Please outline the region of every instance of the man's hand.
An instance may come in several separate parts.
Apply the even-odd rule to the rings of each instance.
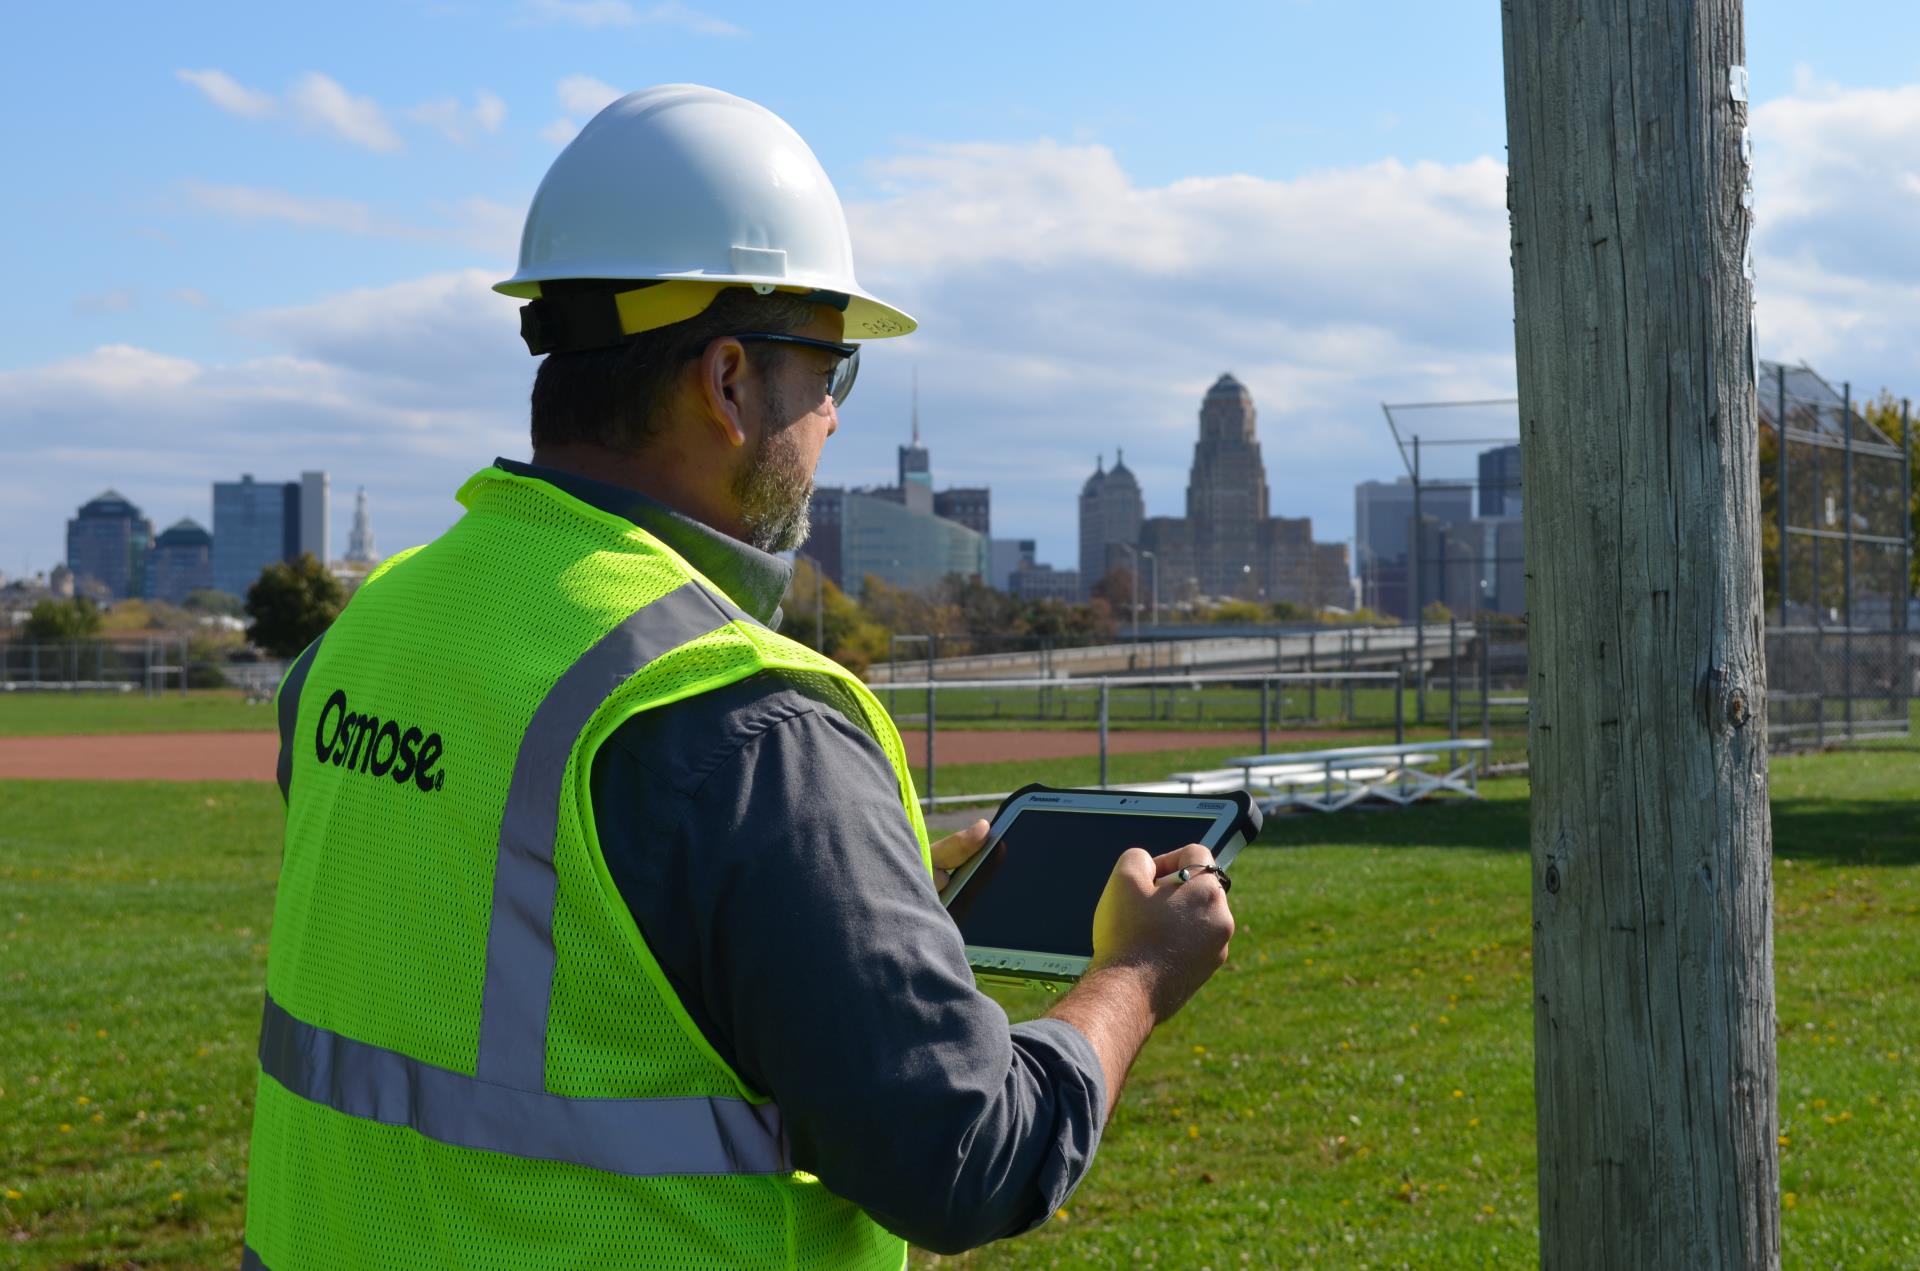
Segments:
[[[1096,909],[1093,934],[1094,955],[1085,977],[1047,1013],[1074,1025],[1089,1041],[1100,1058],[1106,1079],[1107,1113],[1111,1117],[1129,1068],[1154,1027],[1172,1017],[1225,960],[1235,924],[1218,876],[1199,873],[1183,884],[1170,877],[1182,869],[1213,864],[1211,851],[1196,844],[1156,857],[1136,847],[1120,856]]]
[[[1120,856],[1095,912],[1093,936],[1094,955],[1088,973],[1107,967],[1130,967],[1142,972],[1150,997],[1155,1025],[1162,1024],[1183,1006],[1198,988],[1225,962],[1235,923],[1219,876],[1199,873],[1183,884],[1170,877],[1182,869],[1213,865],[1213,854],[1202,845],[1194,844],[1154,857],[1135,847]]]
[[[975,855],[985,843],[991,828],[987,820],[979,819],[969,826],[932,844],[930,848],[936,891],[944,891],[954,871]]]

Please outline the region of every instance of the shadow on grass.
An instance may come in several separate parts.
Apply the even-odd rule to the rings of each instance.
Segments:
[[[1920,802],[1910,799],[1850,800],[1841,804],[1819,799],[1776,799],[1772,807],[1775,858],[1839,865],[1879,865],[1896,866],[1920,864]]]
[[[1270,816],[1257,843],[1260,848],[1335,844],[1384,847],[1434,847],[1523,852],[1529,849],[1529,799],[1505,798],[1485,801],[1417,804],[1407,808],[1354,809],[1332,814],[1297,812]],[[1776,798],[1772,808],[1775,858],[1826,864],[1895,866],[1920,864],[1920,800],[1905,798]]]
[[[1417,803],[1408,807],[1373,807],[1349,809],[1337,813],[1291,812],[1268,816],[1256,845],[1262,847],[1308,846],[1330,844],[1388,847],[1445,847],[1522,852],[1528,849],[1529,801],[1523,797],[1477,801]]]

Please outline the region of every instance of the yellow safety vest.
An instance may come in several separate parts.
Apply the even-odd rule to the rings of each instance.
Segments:
[[[589,784],[596,749],[632,715],[776,668],[837,704],[886,751],[925,862],[926,836],[897,730],[870,691],[843,668],[754,622],[659,539],[534,479],[487,468],[459,491],[467,514],[438,540],[395,558],[368,580],[331,630],[294,665],[279,693],[288,820],[269,962],[251,1155],[244,1265],[290,1271],[318,1268],[900,1268],[906,1245],[792,1164],[778,1109],[714,1053],[668,984],[611,879],[594,830]]]

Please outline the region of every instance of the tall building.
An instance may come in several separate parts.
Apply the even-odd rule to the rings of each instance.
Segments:
[[[1091,569],[1094,581],[1127,558],[1114,547],[1119,541],[1138,546],[1141,587],[1169,600],[1242,598],[1267,603],[1285,602],[1312,608],[1352,605],[1352,591],[1345,544],[1314,543],[1310,518],[1270,517],[1268,484],[1256,431],[1256,413],[1250,392],[1231,374],[1222,374],[1203,397],[1184,517],[1144,517],[1136,482],[1121,464],[1111,473],[1096,471],[1081,495],[1081,554],[1083,586]],[[1102,505],[1121,503],[1110,491],[1122,472],[1131,507],[1119,524],[1101,517]]]
[[[113,599],[144,595],[146,558],[153,538],[152,524],[135,505],[111,488],[80,507],[67,524],[67,562],[77,586],[90,582]]]
[[[1222,374],[1204,396],[1200,413],[1200,437],[1195,449],[1187,495],[1187,517],[1193,524],[1196,575],[1203,595],[1253,598],[1260,584],[1260,529],[1268,514],[1268,491],[1265,468],[1256,434],[1256,414],[1249,390],[1230,374]]]
[[[299,489],[299,535],[295,555],[312,554],[323,566],[331,560],[330,479],[326,471],[305,471],[300,474]]]
[[[1365,481],[1355,487],[1355,565],[1361,585],[1363,606],[1410,621],[1416,607],[1412,573],[1412,526],[1415,509],[1415,490],[1410,478],[1403,477],[1393,482]],[[1429,523],[1430,536],[1473,520],[1474,489],[1465,482],[1425,482],[1419,490],[1420,516]],[[1437,537],[1423,553],[1419,605],[1441,599]]]
[[[991,535],[990,489],[985,487],[956,487],[937,492],[933,488],[929,449],[922,443],[918,417],[916,376],[910,443],[897,449],[897,484],[891,487],[865,488],[854,491],[861,496],[891,502],[918,516],[939,518],[959,524],[985,538]]]
[[[324,563],[328,560],[329,518],[327,507],[329,476],[323,471],[302,472],[299,482],[259,483],[248,473],[237,482],[216,482],[213,486],[214,519],[212,557],[213,587],[241,598],[268,564],[296,559],[303,554],[311,554]]]
[[[991,537],[990,489],[985,487],[951,487],[933,494],[932,511],[934,515],[961,524],[983,536]]]
[[[1124,463],[1123,452],[1117,450],[1115,467],[1111,471],[1104,469],[1104,455],[1097,459],[1096,472],[1084,482],[1079,502],[1079,578],[1083,599],[1091,595],[1092,589],[1116,566],[1129,566],[1129,556],[1120,546],[1132,547],[1138,542],[1144,515],[1144,502],[1137,479]]]
[[[349,542],[345,560],[356,565],[371,565],[377,563],[379,559],[371,526],[367,496],[364,486],[357,489],[353,523],[350,531]]]
[[[182,518],[157,537],[148,558],[146,585],[146,598],[173,604],[183,603],[191,593],[212,588],[211,533],[192,519]]]
[[[1478,457],[1478,516],[1485,518],[1522,516],[1523,506],[1520,447],[1518,443],[1482,451]]]
[[[879,492],[818,486],[810,502],[810,536],[799,552],[818,562],[820,569],[850,596],[860,598],[868,576],[904,590],[925,591],[953,574],[964,578],[987,577],[990,568],[989,539],[962,525],[915,509]]]
[[[989,546],[989,564],[988,584],[998,591],[1010,591],[1011,577],[1017,571],[1034,567],[1037,543],[1032,539],[991,539]]]

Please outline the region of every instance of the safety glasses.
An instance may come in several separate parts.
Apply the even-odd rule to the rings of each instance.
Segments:
[[[858,373],[860,348],[858,344],[834,342],[788,334],[760,332],[732,333],[731,338],[743,341],[757,341],[820,349],[837,355],[840,359],[827,375],[827,391],[837,408],[843,404],[850,393]]]

